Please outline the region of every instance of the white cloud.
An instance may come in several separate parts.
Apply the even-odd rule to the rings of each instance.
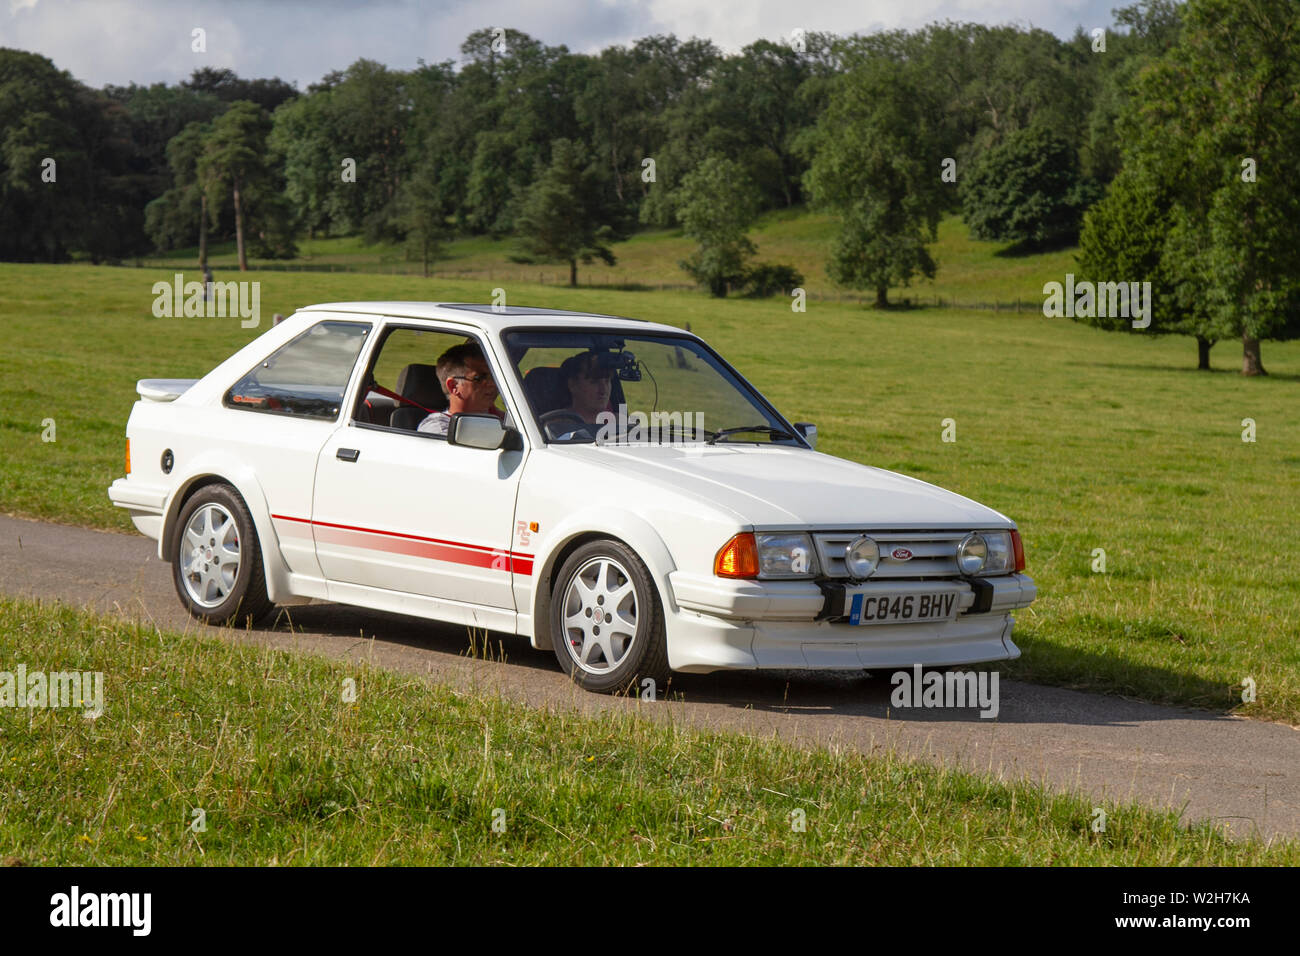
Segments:
[[[521,0],[336,0],[196,0],[182,5],[162,0],[9,0],[9,16],[0,15],[0,45],[38,52],[90,85],[179,81],[201,66],[228,67],[247,77],[279,76],[303,87],[363,56],[405,70],[422,58],[428,62],[459,58],[459,44],[473,30],[498,25],[521,30],[547,43],[586,53],[655,33],[708,37],[725,50],[736,50],[759,38],[783,39],[796,27],[845,34],[891,28],[915,28],[940,19],[1032,24],[1068,37],[1076,26],[1110,25],[1112,0],[800,0],[713,0],[551,0],[543,5]],[[207,30],[207,54],[190,52],[191,32],[197,25]]]

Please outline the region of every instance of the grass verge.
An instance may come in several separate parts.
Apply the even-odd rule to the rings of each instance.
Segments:
[[[638,703],[594,717],[532,709],[495,697],[466,694],[396,673],[206,637],[183,636],[59,606],[0,600],[0,669],[102,671],[105,714],[92,721],[76,710],[0,708],[0,858],[35,865],[337,865],[341,864],[678,865],[1297,865],[1300,844],[1230,842],[1208,824],[1184,828],[1173,813],[1107,803],[1105,832],[1092,832],[1092,802],[883,756],[790,747],[776,741],[667,726],[637,714]],[[355,702],[343,702],[347,680],[355,684]]]

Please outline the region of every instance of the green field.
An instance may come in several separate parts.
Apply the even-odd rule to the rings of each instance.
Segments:
[[[91,721],[78,710],[0,708],[0,862],[34,865],[740,865],[1299,865],[1300,843],[1231,842],[1205,823],[1185,828],[1175,814],[1107,802],[1105,832],[1093,833],[1094,801],[893,758],[839,750],[801,749],[770,739],[692,731],[645,718],[640,710],[664,706],[627,701],[595,716],[529,708],[494,697],[465,694],[406,675],[208,637],[159,633],[154,627],[23,602],[0,601],[0,661],[23,660],[31,671],[102,671],[104,713]],[[344,702],[347,679],[354,681],[354,701]]]
[[[952,304],[1013,306],[1018,300],[1026,311],[1042,303],[1042,283],[1074,270],[1074,249],[1026,257],[1005,254],[1010,244],[971,240],[966,226],[956,217],[947,217],[940,225],[937,242],[930,248],[939,268],[934,280],[921,279],[892,293],[894,300],[912,300],[916,305]],[[749,233],[758,250],[756,261],[792,264],[804,275],[809,298],[850,302],[875,295],[836,288],[826,276],[825,261],[838,227],[831,216],[797,209],[766,213]],[[679,230],[650,230],[613,246],[618,262],[612,267],[599,262],[578,267],[580,285],[651,290],[692,289],[690,278],[677,266],[694,246]],[[509,261],[519,251],[515,241],[475,237],[448,242],[444,258],[432,264],[433,279],[558,285],[568,283],[567,265],[523,265]],[[299,241],[299,258],[285,263],[265,263],[272,268],[420,274],[422,265],[408,260],[401,246],[363,244],[357,236]],[[146,267],[188,271],[195,268],[197,249],[188,249],[145,261]],[[237,263],[233,242],[211,246],[209,260],[219,278],[229,278]]]
[[[1018,617],[1017,639],[1025,654],[1008,672],[1021,678],[1300,724],[1300,584],[1293,542],[1300,538],[1300,343],[1265,344],[1266,379],[1239,377],[1239,348],[1224,342],[1211,353],[1215,372],[1197,372],[1192,341],[1106,333],[1034,314],[930,309],[875,312],[847,302],[815,301],[799,316],[782,299],[718,301],[693,291],[636,292],[504,282],[511,303],[619,313],[680,325],[688,323],[738,366],[791,419],[818,422],[824,451],[910,474],[974,498],[1015,518],[1022,530],[1041,598]],[[151,314],[153,282],[170,274],[131,268],[2,265],[0,300],[6,332],[0,436],[0,508],[11,513],[100,527],[128,529],[126,517],[109,506],[104,488],[121,473],[124,428],[139,377],[200,376],[254,334],[235,319],[156,319]],[[262,316],[316,302],[355,299],[488,300],[488,283],[400,276],[263,272],[248,275],[262,282]],[[989,280],[973,256],[965,282],[976,290]],[[1240,686],[1247,676],[1257,684],[1257,701],[1243,705]],[[955,419],[957,442],[941,442],[941,422]],[[1047,278],[1061,265],[1057,256],[1034,260]],[[55,419],[57,442],[42,442],[42,420]],[[1244,418],[1256,420],[1258,441],[1242,442]],[[1106,573],[1093,573],[1093,551],[1106,551]]]

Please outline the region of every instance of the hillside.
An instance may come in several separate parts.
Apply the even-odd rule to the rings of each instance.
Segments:
[[[1019,299],[1026,311],[1040,307],[1043,283],[1073,270],[1075,249],[1020,256],[1005,254],[1011,244],[973,240],[961,219],[951,215],[942,222],[932,252],[938,264],[936,278],[893,290],[893,300],[912,299],[916,304],[1013,305]],[[825,265],[838,228],[832,216],[795,209],[765,214],[749,233],[759,250],[755,260],[793,265],[803,274],[809,297],[849,301],[866,298],[868,294],[836,288],[826,276]],[[647,230],[613,247],[618,260],[613,267],[598,263],[579,266],[579,285],[637,289],[692,288],[690,280],[677,264],[693,247],[679,230]],[[476,237],[456,240],[445,245],[445,257],[434,264],[432,279],[465,279],[497,283],[513,281],[557,285],[567,282],[567,265],[525,265],[509,261],[518,251],[515,241]],[[421,263],[407,260],[403,247],[385,244],[366,245],[357,237],[301,240],[298,259],[278,262],[249,262],[252,269],[346,271],[420,275]],[[143,261],[152,268],[196,269],[196,247]],[[236,261],[233,242],[210,247],[209,261],[215,272],[234,270]]]

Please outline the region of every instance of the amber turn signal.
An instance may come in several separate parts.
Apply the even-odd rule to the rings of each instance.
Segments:
[[[733,536],[718,552],[715,558],[714,572],[717,576],[733,578],[757,578],[759,571],[759,566],[756,541],[753,533],[745,532]]]
[[[126,440],[125,453],[125,473],[130,476],[131,470],[130,441],[128,437]]]

